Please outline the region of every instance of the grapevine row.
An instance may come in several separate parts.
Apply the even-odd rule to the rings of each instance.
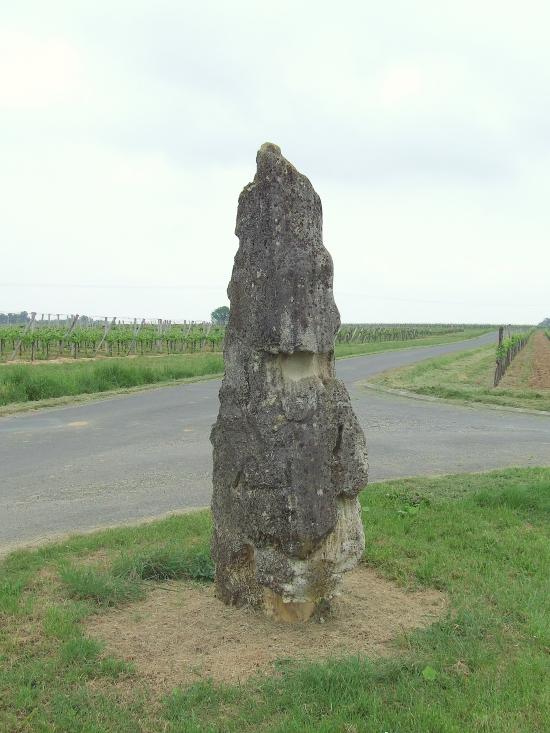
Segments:
[[[349,324],[342,325],[337,334],[336,343],[364,343],[394,341],[411,340],[428,336],[450,334],[459,332],[464,330],[464,326],[443,324],[429,325],[424,324],[420,325],[409,324],[397,325],[360,325]]]
[[[48,321],[36,321],[25,313],[23,318],[17,323],[6,324],[6,316],[0,320],[0,360],[7,361],[12,359],[45,360],[54,358],[108,356],[190,353],[201,351],[222,351],[225,328],[207,323],[193,323],[176,324],[166,321],[155,323],[136,322],[132,324],[116,323],[107,319],[99,321],[77,316],[53,324]],[[336,343],[340,344],[414,340],[428,336],[460,333],[467,326],[459,324],[343,324],[337,333]]]
[[[499,330],[499,343],[496,350],[496,364],[494,382],[495,387],[499,384],[516,355],[524,348],[534,330],[510,334],[507,338],[503,338],[503,327]]]
[[[155,325],[144,325],[140,328],[127,325],[113,325],[107,331],[104,327],[94,326],[86,328],[76,327],[69,333],[67,327],[55,326],[43,326],[27,330],[22,326],[0,326],[0,358],[7,360],[13,356],[20,359],[42,359],[68,357],[78,358],[98,355],[109,356],[123,356],[133,354],[174,353],[191,353],[199,351],[219,351],[223,347],[224,329],[220,327],[188,326],[171,325],[160,332]]]

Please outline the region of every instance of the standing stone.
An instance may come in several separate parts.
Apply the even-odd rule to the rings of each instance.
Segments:
[[[366,443],[344,385],[334,377],[334,340],[341,321],[333,297],[333,262],[322,242],[322,202],[308,179],[283,157],[278,146],[266,142],[258,152],[256,177],[240,194],[236,230],[240,242],[228,291],[231,307],[224,348],[225,374],[220,393],[220,411],[211,436],[214,452],[213,494],[212,505],[214,524],[213,549],[218,597],[228,604],[253,606],[286,621],[307,620],[320,605],[324,608],[338,590],[342,573],[354,567],[363,555],[364,537],[357,494],[367,482]]]

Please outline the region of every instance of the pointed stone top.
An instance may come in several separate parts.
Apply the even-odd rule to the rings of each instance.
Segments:
[[[262,178],[268,177],[272,179],[282,174],[287,175],[301,175],[292,164],[283,155],[279,146],[270,142],[264,142],[258,151],[256,156],[257,170],[255,181],[256,183],[259,175]]]
[[[245,188],[245,192],[251,186],[257,185],[260,181],[269,182],[273,184],[282,184],[284,180],[286,186],[297,186],[306,187],[311,193],[314,198],[318,198],[308,178],[297,170],[295,166],[283,155],[279,146],[270,142],[265,142],[261,146],[257,153],[256,159],[257,169],[254,181]]]
[[[322,209],[321,202],[310,181],[285,158],[276,144],[265,142],[257,152],[257,170],[253,181],[246,186],[240,196],[235,230],[240,242],[228,293],[231,304],[231,314],[226,336],[226,344],[235,339],[261,351],[290,354],[299,351],[329,354],[333,352],[335,335],[339,325],[339,315],[333,298],[333,267],[331,258],[322,242]]]
[[[257,155],[260,155],[268,153],[272,153],[280,156],[282,155],[280,147],[270,142],[265,142],[260,148]]]

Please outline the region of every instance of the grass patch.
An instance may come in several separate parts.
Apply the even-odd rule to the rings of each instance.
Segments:
[[[24,587],[24,580],[20,577],[13,579],[7,579],[0,583],[0,613],[10,614],[14,614],[18,613],[20,601]]]
[[[524,363],[521,352],[516,358],[509,371],[513,370],[517,363],[517,380],[512,383],[507,374],[497,388],[493,387],[495,363],[495,350],[492,345],[478,349],[426,360],[417,364],[385,372],[372,378],[372,382],[388,388],[406,390],[417,394],[437,397],[446,399],[540,410],[550,410],[550,390],[533,389],[527,384],[530,371]],[[524,350],[531,349],[529,343]]]
[[[80,637],[76,636],[67,640],[61,648],[60,656],[62,661],[75,664],[95,660],[99,655],[101,648],[100,643],[95,639]]]
[[[254,679],[238,686],[220,685],[204,680],[158,699],[130,665],[105,657],[98,642],[83,635],[80,620],[92,613],[106,613],[109,607],[90,592],[100,573],[136,586],[144,592],[158,580],[181,577],[207,580],[211,567],[207,549],[211,527],[208,512],[180,515],[146,525],[111,530],[9,555],[0,567],[0,731],[145,732],[163,730],[172,733],[199,731],[279,732],[390,731],[429,733],[547,731],[550,727],[550,600],[548,572],[550,565],[550,467],[451,476],[434,479],[408,479],[375,484],[361,495],[366,536],[365,560],[382,574],[406,587],[436,587],[447,592],[451,605],[448,615],[430,628],[406,635],[399,642],[400,656],[383,660],[347,658],[295,666],[281,663],[277,677]],[[133,677],[129,694],[120,695],[119,679]],[[51,575],[72,567],[74,574],[55,580]],[[90,565],[101,551],[101,566]]]
[[[79,600],[89,600],[100,606],[114,606],[141,597],[142,591],[139,585],[117,576],[110,572],[100,571],[92,567],[82,568],[71,566],[61,568],[59,575],[67,587],[69,596]]]
[[[99,393],[120,389],[223,373],[223,358],[221,353],[200,353],[187,355],[175,355],[156,357],[119,358],[84,361],[72,363],[15,364],[0,367],[0,406],[15,403],[23,403],[66,396]]]
[[[224,369],[222,353],[213,352],[190,354],[80,360],[73,363],[54,363],[12,364],[0,366],[0,406],[30,403],[58,398],[101,393],[157,384],[163,384],[179,380],[221,375]],[[407,347],[425,346],[453,342],[477,336],[485,332],[481,329],[467,329],[461,333],[435,336],[415,340],[361,344],[337,344],[336,349],[337,358],[378,352]]]
[[[67,601],[60,605],[47,607],[44,612],[42,626],[44,635],[65,641],[78,636],[78,624],[80,620],[90,613],[90,607],[85,604],[76,604],[71,601]]]
[[[187,579],[207,582],[214,580],[214,568],[208,547],[187,549],[173,543],[165,546],[151,548],[147,551],[135,554],[123,555],[114,563],[112,571],[115,576],[159,581],[171,579]]]
[[[492,331],[494,329],[470,328],[460,332],[443,335],[437,335],[401,341],[389,341],[362,343],[353,343],[349,344],[341,343],[335,345],[335,356],[338,358],[363,355],[407,348],[412,348],[432,346],[453,343],[477,337],[484,334]]]

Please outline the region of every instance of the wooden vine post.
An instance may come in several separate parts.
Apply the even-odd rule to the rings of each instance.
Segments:
[[[9,360],[14,360],[21,345],[23,339],[27,332],[32,329],[36,316],[36,312],[32,312],[31,317],[26,326],[23,332],[20,336],[15,345],[13,351]]]
[[[111,327],[116,323],[116,316],[113,318],[111,323],[109,323],[107,317],[105,318],[104,327],[104,332],[100,341],[96,348],[95,352],[96,356],[103,345]]]
[[[143,317],[140,324],[134,326],[133,338],[128,351],[129,354],[133,350],[135,354],[137,347],[137,339],[142,328],[145,323],[145,319]]]

